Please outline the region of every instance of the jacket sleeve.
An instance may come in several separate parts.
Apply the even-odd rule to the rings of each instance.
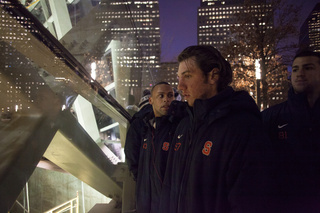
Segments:
[[[145,125],[142,119],[141,119],[136,118],[131,124],[128,130],[126,138],[125,148],[124,148],[126,159],[127,164],[130,171],[133,175],[135,180],[137,179],[138,167],[139,159],[141,144],[143,139],[144,129],[144,125]]]

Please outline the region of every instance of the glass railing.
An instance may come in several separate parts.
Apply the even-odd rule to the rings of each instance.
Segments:
[[[91,28],[94,22],[87,22],[97,17],[89,14],[100,14],[101,4],[95,6],[92,0],[91,9],[82,15],[75,12],[73,17],[69,16],[70,25],[66,24],[63,19],[53,20],[58,13],[65,19],[62,8],[70,10],[71,1],[8,1],[0,0],[0,46],[1,50],[0,65],[0,108],[1,112],[0,133],[0,209],[9,211],[37,166],[44,162],[48,162],[59,170],[66,172],[79,179],[98,191],[103,195],[116,201],[118,206],[123,202],[124,179],[128,176],[122,163],[124,159],[123,150],[128,122],[131,118],[130,112],[125,109],[133,103],[130,98],[140,93],[142,88],[135,85],[141,84],[141,74],[144,68],[125,66],[116,59],[130,57],[122,55],[120,50],[125,45],[121,41],[107,37],[104,33],[97,34]],[[56,2],[65,3],[64,7],[58,8]],[[106,40],[106,46],[100,44],[101,40]],[[82,30],[87,30],[86,36],[82,35]],[[150,76],[151,71],[147,71],[146,76]],[[130,45],[129,39],[126,44]]]

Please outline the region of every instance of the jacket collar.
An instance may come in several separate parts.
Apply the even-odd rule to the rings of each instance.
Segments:
[[[149,127],[153,127],[153,128],[155,127],[155,123],[157,123],[156,126],[158,127],[162,125],[163,121],[165,121],[172,122],[167,118],[169,118],[168,116],[156,117],[154,116],[154,112],[152,111],[146,115],[143,120],[144,120],[144,121]]]
[[[288,92],[288,102],[291,107],[296,109],[309,108],[310,108],[309,105],[306,94],[305,93],[301,93],[297,94],[295,93],[293,87],[291,87]]]
[[[195,100],[194,106],[193,109],[193,113],[194,119],[199,120],[197,119],[204,120],[209,113],[210,113],[212,119],[214,119],[214,120],[223,116],[229,112],[230,108],[229,106],[231,102],[231,98],[234,91],[231,87],[228,87],[216,95],[208,99],[202,100],[199,99]]]
[[[288,104],[291,110],[295,112],[296,113],[301,114],[301,116],[304,116],[306,111],[312,114],[316,113],[317,114],[319,113],[320,103],[320,98],[317,99],[313,107],[311,108],[308,101],[307,96],[305,93],[301,93],[297,94],[295,93],[292,87],[291,87],[288,92]]]

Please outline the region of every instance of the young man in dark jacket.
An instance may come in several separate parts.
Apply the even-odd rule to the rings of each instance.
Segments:
[[[264,153],[262,129],[262,124],[259,111],[253,99],[245,91],[235,92],[229,85],[232,80],[232,71],[230,65],[213,46],[191,46],[182,51],[178,57],[179,65],[178,73],[179,83],[178,88],[182,93],[189,106],[189,115],[181,121],[176,130],[172,143],[167,165],[160,206],[161,212],[180,213],[192,213],[199,212],[203,213],[252,212],[262,212],[258,207],[263,207],[262,194],[264,180],[261,172]]]
[[[171,140],[177,125],[181,119],[182,115],[177,110],[182,103],[173,101],[174,99],[174,92],[172,87],[166,82],[159,82],[151,89],[151,95],[149,99],[150,104],[153,110],[143,118],[144,125],[146,128],[143,132],[139,155],[139,159],[136,183],[136,207],[138,213],[153,213],[158,212],[159,206],[160,194],[162,186]],[[128,143],[129,138],[127,138]]]
[[[274,181],[278,184],[276,193],[277,199],[277,212],[288,213],[294,212],[298,213],[302,213],[306,212],[311,213],[320,212],[320,113],[320,53],[309,51],[303,51],[296,55],[293,62],[291,80],[292,86],[288,93],[288,100],[282,103],[269,108],[262,112],[264,124],[269,135],[276,155],[277,167],[278,171],[274,173],[275,177]]]

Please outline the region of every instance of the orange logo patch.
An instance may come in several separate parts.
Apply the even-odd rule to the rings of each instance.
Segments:
[[[213,143],[210,141],[206,141],[204,145],[204,148],[202,149],[202,153],[207,156],[209,156],[209,154],[210,154]]]

